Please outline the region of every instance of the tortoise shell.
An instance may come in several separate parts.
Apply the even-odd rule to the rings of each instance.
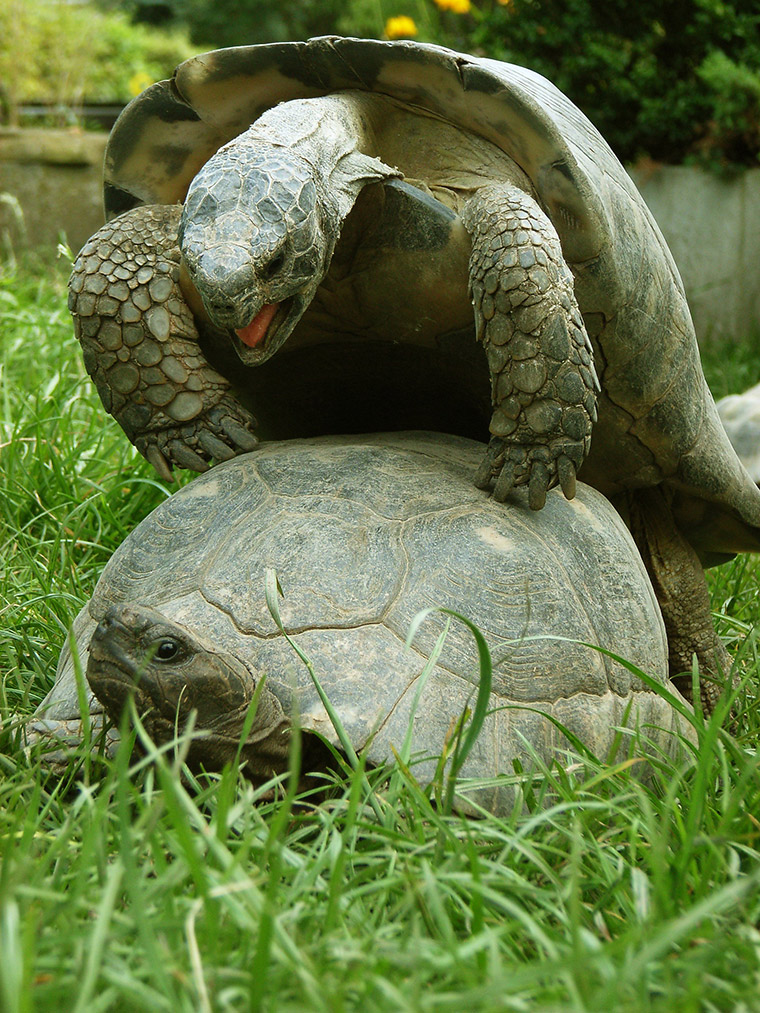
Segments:
[[[356,750],[365,749],[370,763],[381,763],[401,748],[411,721],[415,776],[429,782],[453,725],[472,703],[479,679],[478,654],[472,635],[460,621],[452,621],[436,664],[421,689],[421,674],[446,620],[435,612],[421,625],[409,649],[404,641],[418,611],[437,606],[459,611],[483,630],[494,662],[489,717],[462,774],[483,780],[533,763],[532,753],[549,763],[569,746],[556,721],[602,758],[615,751],[619,725],[645,730],[635,748],[677,749],[678,714],[614,657],[586,645],[613,651],[666,685],[667,647],[661,615],[649,579],[626,527],[602,495],[582,483],[573,502],[554,489],[539,513],[499,503],[471,484],[472,467],[484,448],[474,441],[438,434],[403,433],[361,437],[336,437],[274,443],[213,468],[161,504],[130,534],[106,566],[92,598],[77,620],[75,634],[79,656],[85,660],[93,631],[114,606],[146,606],[263,676],[286,714],[297,713],[303,729],[339,743],[312,679],[273,619],[265,599],[265,572],[273,567],[282,586],[281,619],[292,640],[309,657]],[[42,709],[49,720],[70,713],[77,695],[69,647],[61,656],[56,686]],[[469,799],[500,811],[512,805],[512,788],[502,785],[474,787]]]

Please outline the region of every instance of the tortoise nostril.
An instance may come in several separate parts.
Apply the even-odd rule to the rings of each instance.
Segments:
[[[116,606],[111,605],[100,620],[99,625],[103,626],[106,628],[110,628],[114,625],[116,618]]]
[[[260,276],[266,280],[272,279],[275,275],[281,271],[285,264],[285,257],[284,253],[279,253],[272,258],[260,271]]]
[[[213,321],[222,326],[226,326],[229,322],[233,321],[237,318],[239,311],[239,307],[233,300],[216,298],[206,298],[204,301],[207,310]]]

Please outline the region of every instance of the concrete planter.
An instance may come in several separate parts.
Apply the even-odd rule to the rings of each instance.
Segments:
[[[660,226],[681,272],[700,340],[739,340],[760,326],[760,169],[750,169],[732,179],[723,179],[694,168],[666,166],[631,169],[632,176]],[[52,245],[63,232],[75,252],[102,223],[101,170],[107,134],[37,129],[0,129],[0,194],[11,194],[23,211],[25,228],[22,232],[10,202],[0,203],[0,241],[5,233],[17,247]]]
[[[107,134],[67,130],[0,128],[0,196],[9,195],[16,200],[0,202],[0,240],[10,241],[14,248],[56,245],[62,232],[75,253],[104,220],[101,186],[102,166]],[[23,224],[17,212],[19,206],[23,214]]]

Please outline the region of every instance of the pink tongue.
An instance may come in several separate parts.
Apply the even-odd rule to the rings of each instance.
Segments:
[[[242,342],[246,345],[253,348],[260,344],[264,339],[268,328],[280,304],[266,304],[247,326],[241,329],[236,331],[236,333]]]

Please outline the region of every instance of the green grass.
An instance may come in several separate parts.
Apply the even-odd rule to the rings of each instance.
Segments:
[[[69,623],[90,594],[104,561],[133,525],[168,493],[102,410],[84,372],[65,306],[66,265],[37,264],[0,273],[0,351],[4,381],[0,414],[0,668],[3,729],[0,741],[0,1011],[136,1011],[447,1011],[760,1010],[760,776],[756,751],[760,671],[753,629],[758,620],[757,564],[743,557],[709,574],[719,629],[750,680],[734,738],[713,724],[696,723],[700,742],[696,763],[679,767],[663,759],[650,786],[642,786],[623,769],[589,762],[575,779],[554,768],[535,775],[523,809],[506,818],[460,819],[433,807],[408,774],[345,769],[335,780],[329,803],[317,807],[284,782],[278,801],[265,803],[233,770],[194,786],[181,776],[180,759],[170,750],[133,765],[123,750],[99,777],[74,764],[64,780],[50,780],[18,747],[18,721],[31,714],[52,683],[56,660]],[[741,350],[710,365],[710,382],[722,393],[756,381],[760,363]]]

